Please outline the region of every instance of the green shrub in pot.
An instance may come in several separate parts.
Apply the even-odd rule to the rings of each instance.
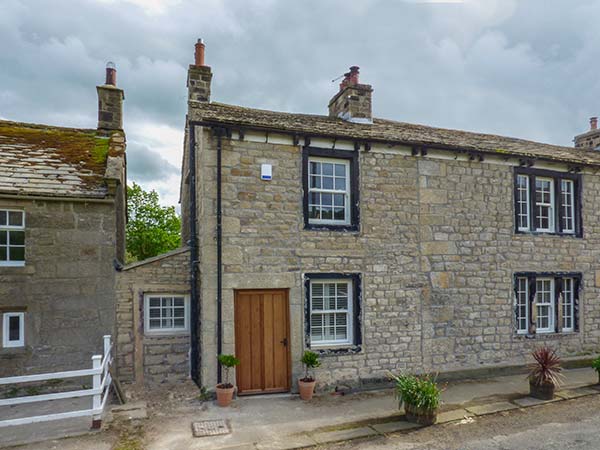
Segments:
[[[399,407],[404,406],[407,420],[424,425],[430,425],[436,422],[437,418],[437,413],[441,402],[440,398],[441,394],[441,390],[437,384],[435,378],[425,374],[421,376],[406,374],[399,375],[391,375],[391,378],[395,384],[395,393],[396,397],[399,401]]]

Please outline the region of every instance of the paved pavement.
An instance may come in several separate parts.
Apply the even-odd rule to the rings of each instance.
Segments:
[[[237,450],[256,449],[279,449],[294,448],[341,439],[371,435],[379,433],[371,425],[372,421],[398,422],[400,418],[397,403],[391,390],[339,397],[327,395],[317,397],[310,402],[303,402],[295,396],[271,396],[238,398],[230,408],[220,408],[212,403],[189,403],[174,410],[155,411],[154,416],[149,423],[146,442],[148,450],[179,449],[202,450],[233,449]],[[512,402],[507,407],[507,402],[528,395],[528,383],[524,375],[516,375],[474,381],[449,383],[442,394],[443,404],[441,421],[459,420],[466,417],[517,408]],[[191,421],[226,419],[231,425],[232,433],[225,436],[194,438],[191,433]],[[597,374],[591,369],[565,370],[566,380],[564,389],[574,389],[597,382]],[[491,408],[489,412],[481,411],[477,407]],[[361,421],[370,422],[361,427]]]

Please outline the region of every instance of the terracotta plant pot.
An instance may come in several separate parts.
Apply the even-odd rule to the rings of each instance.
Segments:
[[[550,400],[554,398],[555,389],[555,385],[551,383],[546,383],[539,385],[530,380],[530,396],[538,399],[545,400]]]
[[[216,387],[217,400],[217,404],[222,407],[225,407],[229,406],[233,398],[235,387],[233,386],[230,388],[220,387],[220,385]]]
[[[437,420],[437,410],[424,410],[417,408],[412,405],[405,403],[404,408],[407,421],[418,424],[427,426],[435,424]]]
[[[301,379],[298,380],[300,398],[303,400],[311,400],[313,396],[316,383],[316,381],[314,380],[310,382],[304,381]]]

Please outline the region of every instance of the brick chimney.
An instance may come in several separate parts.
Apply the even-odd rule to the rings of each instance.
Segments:
[[[188,101],[210,102],[210,98],[212,74],[210,66],[205,65],[205,45],[200,38],[195,45],[195,59],[194,64],[189,66],[187,83],[188,91]]]
[[[593,149],[600,150],[600,131],[598,128],[598,117],[591,117],[589,120],[590,127],[589,131],[579,135],[575,136],[574,140],[576,148],[589,148]]]
[[[341,118],[347,121],[357,123],[372,123],[372,94],[373,90],[371,85],[363,84],[359,83],[359,66],[351,66],[349,72],[345,74],[343,79],[339,87],[339,92],[329,101],[329,116]]]
[[[123,130],[123,107],[124,93],[122,89],[117,88],[116,83],[116,77],[117,73],[114,63],[108,61],[106,69],[106,76],[105,85],[97,86],[98,102],[98,130]]]

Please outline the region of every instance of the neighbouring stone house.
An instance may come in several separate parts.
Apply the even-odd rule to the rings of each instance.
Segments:
[[[116,74],[113,68],[107,68],[107,84],[97,87],[99,105],[97,129],[77,129],[4,121],[0,123],[0,377],[61,370],[91,367],[91,356],[102,352],[102,335],[113,333],[115,318],[114,307],[115,264],[123,262],[125,211],[125,135],[122,128],[122,111],[123,91],[116,87]]]
[[[163,277],[160,258],[136,269],[163,287],[139,289],[119,306],[125,345],[138,340],[138,353],[122,356],[132,368],[137,357],[138,371],[160,382],[174,362],[148,344],[164,325],[163,339],[175,332],[189,339],[191,377],[199,384],[211,388],[223,379],[216,355],[234,352],[241,360],[235,379],[240,394],[292,391],[302,370],[299,358],[306,348],[322,354],[322,366],[315,372],[321,388],[343,385],[366,387],[380,383],[388,371],[441,372],[484,369],[528,363],[530,349],[542,344],[552,345],[566,358],[598,352],[600,339],[600,152],[587,148],[600,134],[592,120],[592,130],[576,138],[576,149],[507,137],[437,128],[371,117],[372,87],[359,82],[358,67],[351,67],[329,104],[329,115],[306,115],[260,110],[211,102],[212,69],[204,64],[204,44],[196,44],[196,58],[188,73],[188,105],[181,188],[183,241],[189,243],[189,251],[167,256],[170,274],[177,262],[182,272],[191,268],[188,280],[180,272],[173,278]],[[153,306],[142,297],[146,291],[156,295]],[[181,296],[177,314],[173,303],[175,294]],[[155,367],[162,360],[165,370]],[[173,316],[182,319],[174,326]]]

